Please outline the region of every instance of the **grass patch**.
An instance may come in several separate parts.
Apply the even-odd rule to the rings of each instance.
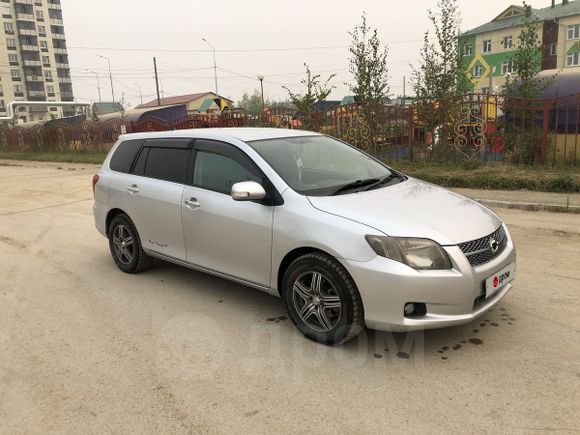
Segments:
[[[53,162],[85,163],[96,164],[102,164],[107,154],[108,153],[85,153],[63,152],[50,152],[46,153],[30,152],[25,151],[21,152],[12,152],[0,151],[0,159],[23,160]]]
[[[394,168],[413,177],[447,187],[498,190],[525,190],[564,193],[580,193],[580,169],[575,167],[565,167],[547,168],[518,166],[501,163],[476,163],[472,164],[460,163],[453,165],[448,163],[414,162],[391,162],[390,165]]]

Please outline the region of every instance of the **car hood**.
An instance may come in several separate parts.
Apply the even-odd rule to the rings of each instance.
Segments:
[[[486,236],[494,232],[501,224],[501,220],[490,210],[469,198],[423,181],[410,178],[406,181],[395,185],[373,190],[329,197],[309,197],[311,204],[321,211],[358,222],[374,228],[389,236],[427,238],[435,241],[442,245],[454,245]]]

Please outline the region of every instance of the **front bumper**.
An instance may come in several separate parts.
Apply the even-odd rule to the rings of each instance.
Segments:
[[[453,269],[438,271],[418,271],[398,262],[378,256],[369,262],[342,261],[354,280],[362,297],[366,325],[370,328],[378,330],[399,332],[446,327],[469,323],[483,314],[502,299],[513,288],[511,283],[506,284],[487,299],[482,301],[481,295],[485,292],[484,286],[485,280],[508,265],[516,262],[516,251],[506,227],[508,242],[502,254],[484,265],[472,267],[463,253],[457,246],[444,247],[453,263]],[[427,310],[426,315],[418,317],[405,317],[404,312],[405,303],[425,303]]]

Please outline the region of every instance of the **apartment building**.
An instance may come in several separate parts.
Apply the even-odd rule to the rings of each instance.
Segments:
[[[461,35],[459,41],[464,60],[466,80],[471,90],[477,92],[499,92],[506,83],[506,77],[512,74],[517,75],[513,62],[518,37],[521,31],[525,12],[524,6],[510,6],[493,20]],[[538,71],[580,68],[580,0],[573,1],[563,0],[559,2],[553,0],[546,8],[532,10],[532,16],[538,21],[541,46],[538,55]]]
[[[13,101],[74,101],[63,19],[60,0],[0,0],[1,18],[0,30],[5,38],[0,39],[0,116],[6,116],[6,105]],[[74,110],[47,105],[19,107],[15,111],[18,122],[26,122],[49,119],[55,117],[74,115]]]

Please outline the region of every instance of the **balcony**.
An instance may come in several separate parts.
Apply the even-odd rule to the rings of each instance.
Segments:
[[[33,4],[33,0],[15,0],[15,4],[30,5],[32,6]]]
[[[38,75],[27,75],[24,79],[28,82],[44,82],[44,78],[42,76]]]
[[[62,92],[60,93],[62,101],[73,101],[74,99],[73,93],[71,92]]]
[[[53,3],[48,2],[48,8],[51,9],[58,10],[62,10],[61,4]]]
[[[25,66],[34,67],[38,67],[42,66],[42,64],[40,60],[23,60],[24,67]]]
[[[21,51],[39,52],[39,47],[35,45],[21,45]]]
[[[72,79],[69,77],[58,77],[58,81],[61,83],[72,83]]]
[[[53,18],[51,18],[50,21],[52,25],[56,25],[63,26],[63,19]]]
[[[53,49],[56,54],[60,54],[67,55],[68,53],[67,49],[65,48],[55,48]]]
[[[69,69],[70,67],[68,63],[56,63],[56,68],[59,69]]]
[[[28,91],[28,94],[30,98],[46,98],[46,92],[44,91]]]
[[[53,39],[67,40],[66,39],[66,37],[64,33],[53,33],[52,35]]]
[[[17,12],[16,15],[16,19],[19,21],[30,21],[34,22],[35,20],[35,19],[34,15],[30,14]]]
[[[20,28],[19,30],[18,28],[18,33],[23,36],[36,36],[37,34],[36,30],[34,29],[24,29]]]

